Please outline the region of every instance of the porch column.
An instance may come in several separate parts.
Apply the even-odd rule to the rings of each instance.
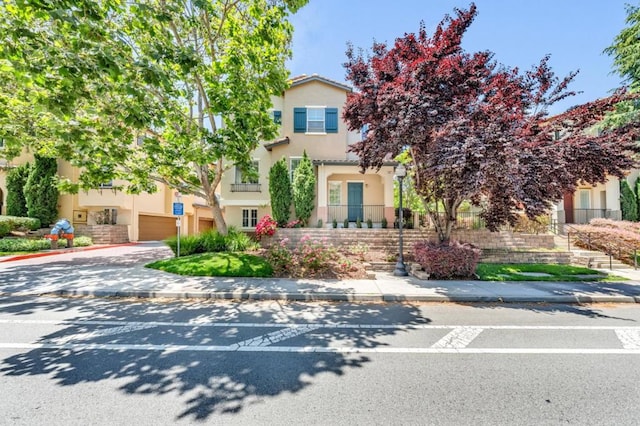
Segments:
[[[388,170],[390,171],[386,171],[382,178],[384,187],[384,215],[386,219],[388,224],[387,226],[393,227],[394,219],[395,221],[394,200],[394,179],[393,170]]]
[[[324,225],[327,223],[327,215],[328,211],[327,206],[327,187],[326,168],[324,164],[320,164],[318,167],[318,173],[317,184],[318,188],[317,193],[317,218],[322,220]]]

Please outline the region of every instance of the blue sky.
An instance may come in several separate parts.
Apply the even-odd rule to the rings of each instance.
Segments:
[[[611,90],[621,85],[620,77],[612,73],[612,58],[603,53],[625,25],[625,3],[635,3],[630,0],[477,0],[478,16],[464,37],[463,46],[468,51],[490,50],[495,53],[495,61],[511,67],[529,69],[546,54],[551,54],[550,64],[558,76],[562,77],[577,69],[579,73],[570,88],[581,93],[556,105],[550,113],[559,113],[571,106],[607,96]],[[294,26],[293,59],[287,63],[292,75],[316,73],[341,82],[345,82],[345,71],[342,65],[345,61],[346,42],[352,42],[354,47],[370,50],[373,41],[392,43],[399,36],[418,31],[420,21],[424,20],[429,34],[445,15],[453,13],[454,7],[467,8],[471,2],[448,0],[309,0],[309,4],[291,18]]]

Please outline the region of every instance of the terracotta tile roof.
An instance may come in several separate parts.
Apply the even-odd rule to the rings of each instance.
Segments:
[[[282,145],[289,144],[290,140],[289,137],[285,137],[276,140],[272,142],[267,143],[263,145],[267,151],[271,151],[274,147]]]
[[[291,83],[291,87],[293,87],[313,81],[320,81],[333,86],[349,92],[353,91],[353,88],[343,83],[321,76],[317,74],[313,74],[309,76],[304,74],[290,78]]]

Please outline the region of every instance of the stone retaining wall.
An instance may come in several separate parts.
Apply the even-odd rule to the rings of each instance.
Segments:
[[[74,225],[76,235],[87,236],[91,238],[94,244],[113,244],[128,243],[129,241],[127,225]]]

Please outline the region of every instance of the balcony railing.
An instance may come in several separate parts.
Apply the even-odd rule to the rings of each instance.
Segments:
[[[233,183],[235,184],[231,184],[231,192],[261,192],[261,184],[257,183]]]
[[[360,221],[365,222],[370,219],[373,222],[377,223],[381,222],[384,216],[384,205],[328,205],[328,221],[333,221],[334,219],[339,222],[343,222],[347,218],[350,222],[354,222],[360,219]]]

